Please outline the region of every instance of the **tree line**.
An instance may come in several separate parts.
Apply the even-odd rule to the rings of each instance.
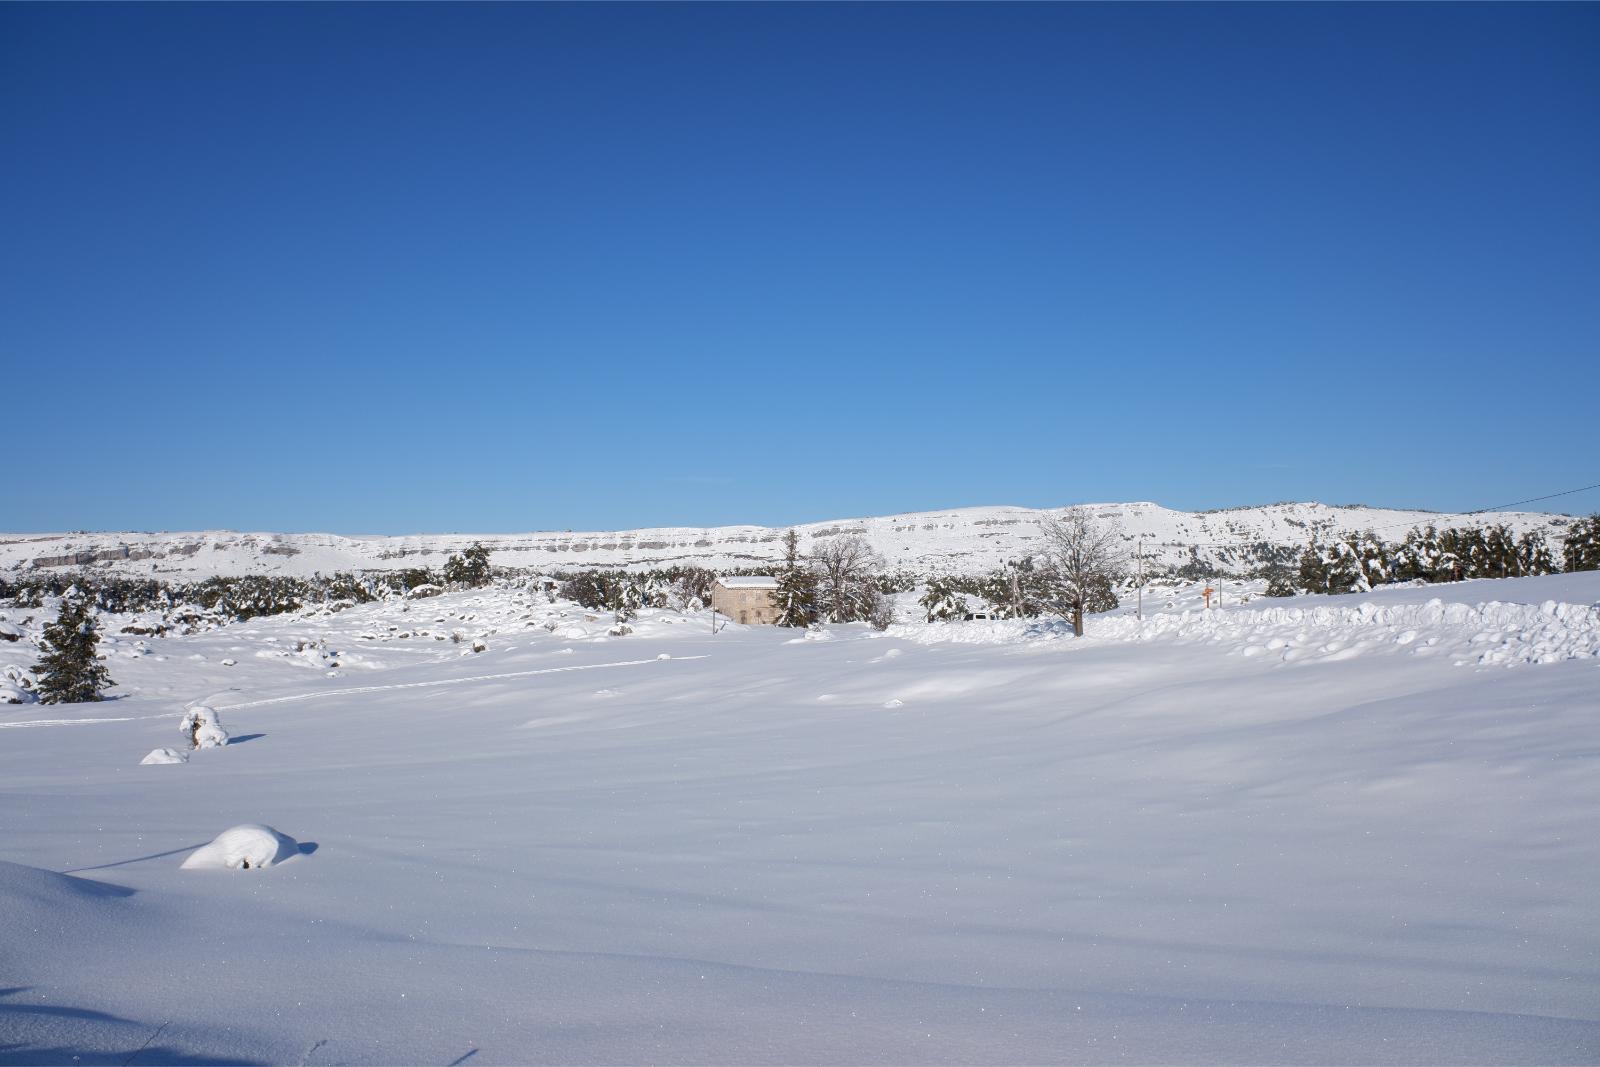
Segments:
[[[1285,569],[1270,575],[1267,595],[1286,596],[1301,592],[1337,594],[1366,591],[1389,583],[1419,581],[1431,584],[1471,579],[1518,577],[1600,569],[1600,515],[1570,522],[1564,534],[1560,561],[1541,532],[1531,531],[1516,536],[1505,524],[1437,529],[1432,526],[1411,530],[1402,541],[1384,541],[1370,531],[1308,545],[1292,575]]]

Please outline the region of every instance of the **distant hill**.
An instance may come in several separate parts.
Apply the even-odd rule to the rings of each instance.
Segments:
[[[606,532],[538,532],[519,534],[428,534],[397,536],[345,536],[316,533],[241,533],[233,531],[0,535],[0,571],[87,566],[113,573],[174,578],[261,573],[293,575],[440,565],[447,556],[479,540],[491,549],[494,564],[549,570],[625,566],[637,568],[691,564],[717,568],[757,567],[777,558],[783,529],[755,525],[701,528],[667,528]],[[1510,511],[1464,518],[1427,512],[1291,502],[1197,513],[1171,510],[1153,503],[1089,504],[1097,516],[1121,524],[1131,552],[1142,535],[1144,551],[1154,566],[1178,566],[1193,558],[1218,564],[1228,571],[1246,569],[1264,556],[1257,545],[1303,546],[1314,532],[1377,530],[1384,538],[1398,540],[1413,526],[1504,523],[1517,532],[1540,530],[1558,550],[1568,516]],[[923,572],[978,573],[1036,550],[1038,519],[1054,510],[992,506],[799,524],[802,542],[849,533],[863,534],[894,568]]]

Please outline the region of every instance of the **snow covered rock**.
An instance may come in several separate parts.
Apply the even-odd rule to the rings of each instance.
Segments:
[[[196,705],[186,711],[181,721],[180,730],[190,741],[191,747],[195,749],[226,746],[230,735],[221,727],[219,717],[214,709],[205,705]]]
[[[6,685],[0,685],[0,704],[22,704],[27,702],[33,697],[22,689]]]
[[[173,748],[162,747],[153,750],[140,761],[140,765],[162,765],[187,763],[188,755]]]
[[[300,853],[298,842],[268,826],[260,824],[243,824],[228,829],[207,844],[194,851],[181,865],[183,869],[252,869],[274,866]]]
[[[20,640],[24,633],[16,625],[6,621],[0,620],[0,639],[9,642],[16,642]]]

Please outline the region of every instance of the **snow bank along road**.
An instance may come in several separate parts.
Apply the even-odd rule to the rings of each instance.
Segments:
[[[1594,656],[1598,576],[1581,575],[1223,608],[1098,617],[1081,642],[1026,623],[832,630],[825,641],[650,612],[623,638],[525,621],[533,602],[516,590],[439,597],[425,611],[477,626],[488,650],[474,655],[420,633],[398,604],[268,620],[184,638],[109,646],[123,698],[109,705],[0,708],[0,722],[102,720],[94,730],[12,729],[0,741],[0,1062],[1259,1062],[1297,1063],[1600,1062],[1600,837],[1600,658]],[[297,840],[299,853],[263,871],[182,869],[186,856],[231,826],[262,822]],[[151,748],[175,745],[181,705],[198,698],[220,707],[234,742],[164,767],[137,765]]]

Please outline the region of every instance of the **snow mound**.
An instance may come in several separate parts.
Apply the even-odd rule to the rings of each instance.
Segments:
[[[0,685],[0,704],[22,704],[28,702],[32,696],[19,688],[7,685]]]
[[[43,934],[48,938],[72,930],[81,930],[84,924],[99,918],[109,918],[105,911],[106,904],[114,907],[116,899],[130,897],[134,891],[124,887],[59,873],[31,866],[0,860],[0,942],[12,945],[30,943],[23,938],[33,938]]]
[[[1091,640],[1145,642],[1157,640],[1225,645],[1230,653],[1293,662],[1340,660],[1371,654],[1454,657],[1457,662],[1485,667],[1545,663],[1600,657],[1600,606],[1546,601],[1539,605],[1493,601],[1475,604],[1447,603],[1437,598],[1421,603],[1332,605],[1218,610],[1199,609],[1150,614],[1142,621],[1128,614],[1090,617],[1085,636]],[[1047,619],[990,621],[894,627],[894,637],[921,643],[1005,644],[1071,638],[1070,626]]]
[[[196,749],[226,746],[230,736],[221,726],[219,717],[214,709],[205,705],[197,705],[188,709],[181,720],[180,731],[184,736],[190,739],[191,746]]]
[[[162,747],[153,750],[140,761],[140,765],[162,765],[187,763],[188,755],[173,748]]]
[[[1142,624],[1127,616],[1102,619],[1090,631],[1092,636],[1117,640],[1146,640],[1157,637],[1231,644],[1240,654],[1277,656],[1285,661],[1344,659],[1384,652],[1416,656],[1448,654],[1478,666],[1511,666],[1600,657],[1600,607],[1547,601],[1540,605],[1494,602],[1476,604],[1446,603],[1437,598],[1418,604],[1291,607],[1224,611],[1197,610],[1150,616]]]
[[[300,853],[298,842],[268,826],[260,824],[243,824],[226,830],[209,843],[194,851],[181,865],[183,869],[251,869],[274,866]]]

